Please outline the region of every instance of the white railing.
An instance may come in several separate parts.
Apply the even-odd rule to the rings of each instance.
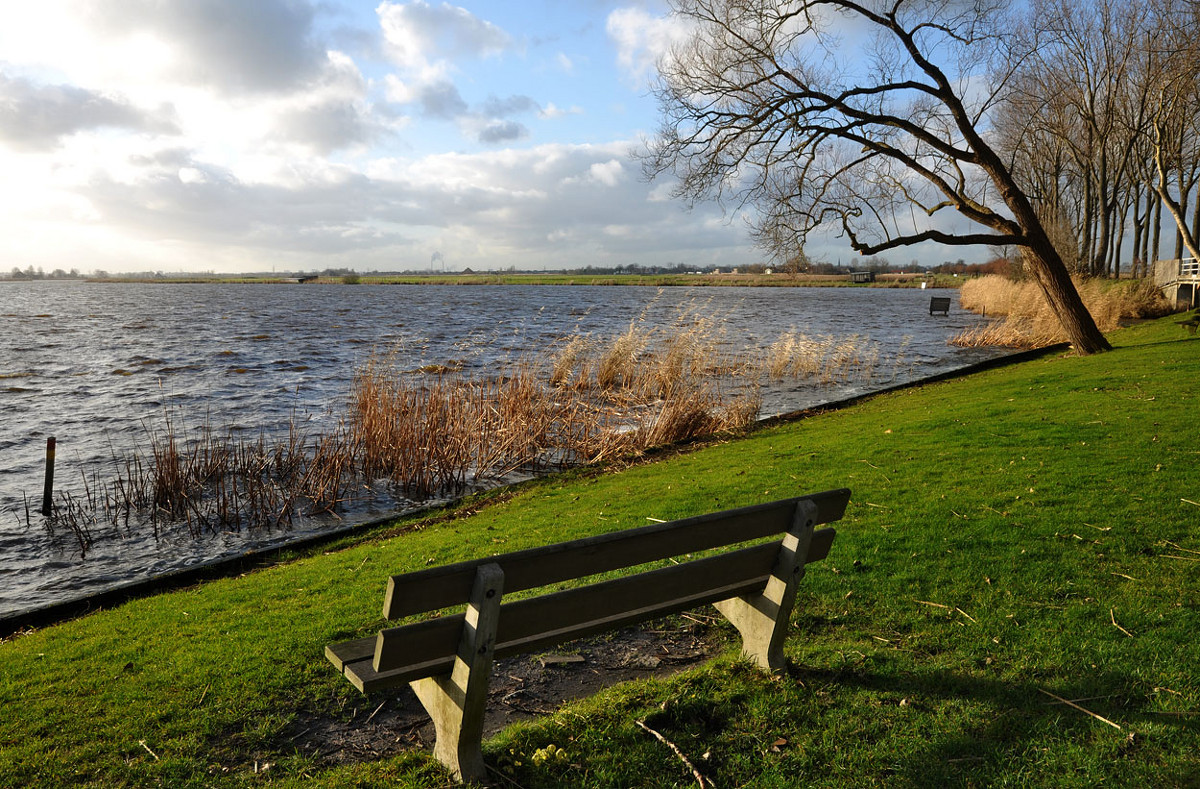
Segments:
[[[1195,258],[1185,258],[1180,261],[1179,277],[1183,278],[1187,277],[1196,278],[1200,277],[1200,262]]]

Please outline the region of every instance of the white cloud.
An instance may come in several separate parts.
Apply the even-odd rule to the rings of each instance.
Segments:
[[[504,98],[490,96],[474,109],[463,97],[453,77],[468,62],[500,55],[514,46],[513,40],[504,30],[462,8],[445,3],[436,7],[422,0],[405,3],[383,2],[376,8],[389,57],[401,69],[401,74],[388,74],[384,80],[388,98],[400,104],[414,105],[423,117],[456,122],[464,135],[488,145],[512,142],[529,136],[529,129],[511,116],[541,111],[538,104],[528,96],[515,95]]]
[[[606,162],[592,164],[589,169],[589,174],[592,180],[605,186],[610,187],[615,187],[622,178],[624,172],[624,168],[621,162],[615,159],[611,159]]]
[[[420,268],[438,248],[453,265],[480,268],[678,260],[682,249],[705,259],[748,254],[741,228],[724,225],[717,210],[702,206],[691,219],[630,172],[628,131],[611,131],[611,88],[619,83],[608,61],[580,43],[588,67],[566,80],[551,64],[557,49],[542,48],[520,84],[522,58],[495,61],[518,47],[502,28],[450,4],[382,2],[370,20],[378,47],[333,48],[326,0],[122,0],[40,0],[5,5],[0,35],[0,169],[10,187],[0,189],[0,252],[25,264],[117,270],[296,267]],[[612,143],[522,145],[545,127]],[[540,91],[583,106],[542,102]],[[585,113],[592,117],[586,127],[563,118]],[[703,216],[718,220],[713,227],[698,224]],[[469,153],[428,153],[465,148]]]
[[[0,71],[0,141],[18,148],[46,151],[57,146],[63,137],[80,132],[106,128],[118,128],[138,132],[177,134],[179,130],[172,107],[162,107],[149,111],[137,107],[124,97],[105,94],[71,85],[43,85],[24,78],[10,78]]]
[[[422,71],[439,62],[446,63],[462,58],[484,58],[500,54],[513,45],[511,37],[499,27],[470,13],[466,9],[443,2],[440,6],[433,6],[423,0],[413,0],[407,3],[382,2],[377,9],[389,56],[401,67],[410,71]]]
[[[664,263],[685,254],[706,260],[732,255],[741,261],[747,252],[741,228],[727,226],[711,209],[701,209],[693,222],[682,222],[678,205],[650,202],[648,185],[624,176],[627,141],[602,145],[548,145],[475,154],[442,154],[407,160],[377,160],[362,172],[314,159],[297,162],[255,180],[177,148],[127,157],[122,169],[80,168],[60,192],[46,192],[34,236],[51,237],[64,220],[62,194],[69,194],[73,212],[91,217],[92,234],[61,234],[77,240],[103,235],[109,250],[127,255],[117,263],[87,263],[84,267],[197,268],[197,260],[251,265],[266,260],[319,268],[347,264],[361,269],[422,267],[434,249],[441,249],[455,267],[562,266],[574,261]],[[26,259],[37,266],[44,256],[72,251],[57,239]],[[16,232],[15,219],[0,216],[0,233]],[[27,213],[20,232],[31,238]],[[700,224],[707,212],[714,221],[711,226]]]
[[[635,83],[643,83],[654,71],[659,59],[668,53],[672,46],[685,40],[689,33],[689,25],[679,18],[653,16],[637,6],[613,10],[607,19],[606,30],[610,38],[617,45],[617,63]]]
[[[322,70],[326,53],[312,36],[313,7],[303,0],[171,0],[124,0],[118,3],[96,0],[40,0],[36,3],[6,3],[4,25],[0,25],[0,49],[10,61],[27,63],[33,69],[47,69],[79,85],[120,84],[131,93],[134,86],[151,90],[165,82],[201,87],[227,94],[289,91],[304,85]]]
[[[552,120],[564,117],[570,115],[580,115],[584,114],[584,109],[576,104],[568,108],[562,108],[551,102],[540,109],[537,114],[538,118],[544,120]]]

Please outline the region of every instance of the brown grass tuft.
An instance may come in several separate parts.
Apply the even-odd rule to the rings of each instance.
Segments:
[[[995,274],[964,282],[960,294],[960,304],[966,309],[988,315],[1006,317],[987,325],[966,330],[951,340],[951,344],[966,347],[995,346],[1029,348],[1043,347],[1067,339],[1056,316],[1051,310],[1036,283],[1030,280],[1012,280]],[[1144,280],[1131,280],[1116,282],[1109,280],[1076,280],[1076,286],[1084,303],[1101,331],[1110,331],[1120,327],[1121,321],[1167,314],[1170,307],[1152,283]]]

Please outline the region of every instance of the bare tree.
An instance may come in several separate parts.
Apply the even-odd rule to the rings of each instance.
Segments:
[[[1200,2],[1196,0],[1156,0],[1151,20],[1156,33],[1151,51],[1153,62],[1151,69],[1157,89],[1157,98],[1152,107],[1152,140],[1155,176],[1154,188],[1176,224],[1178,234],[1177,257],[1180,253],[1179,246],[1185,246],[1192,257],[1200,258],[1200,193],[1196,194],[1195,216],[1190,228],[1186,216],[1190,194],[1200,186],[1200,46],[1196,38],[1196,26],[1200,24]]]
[[[1009,76],[1002,72],[992,85],[984,78],[1005,44],[1007,2],[1000,0],[673,0],[673,11],[691,26],[691,36],[660,63],[657,93],[664,123],[643,161],[650,177],[674,174],[680,197],[731,199],[757,208],[756,236],[763,245],[783,255],[802,247],[809,234],[833,225],[855,250],[867,256],[930,240],[950,245],[1009,245],[1018,249],[1078,352],[1093,353],[1110,347],[1084,306],[1033,205],[987,139],[987,120]],[[966,232],[950,230],[942,219],[949,211],[974,223]]]
[[[1078,255],[1092,276],[1119,273],[1119,253],[1144,147],[1142,142],[1149,125],[1148,96],[1152,88],[1147,72],[1147,0],[1031,0],[1020,24],[1015,26],[1010,53],[1014,74],[1006,104],[999,148],[1013,155],[1013,168],[1021,182],[1056,178],[1054,208],[1061,212],[1067,203],[1077,208],[1070,217],[1078,242]],[[1044,167],[1048,150],[1065,154],[1071,166],[1063,170]]]

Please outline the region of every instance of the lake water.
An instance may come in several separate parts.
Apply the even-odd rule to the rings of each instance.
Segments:
[[[469,373],[483,373],[505,360],[543,349],[574,331],[609,338],[639,319],[651,326],[672,324],[682,308],[717,317],[730,348],[765,348],[791,328],[811,335],[865,335],[878,347],[883,368],[870,385],[881,386],[943,372],[1000,354],[993,350],[966,350],[949,347],[947,339],[982,319],[957,308],[956,292],[912,289],[810,288],[668,288],[565,286],[423,286],[108,284],[73,282],[0,283],[0,552],[0,617],[78,596],[341,524],[313,519],[289,534],[250,538],[244,534],[158,541],[145,532],[99,540],[83,560],[68,540],[54,540],[39,526],[25,524],[25,497],[32,512],[40,508],[46,437],[57,438],[56,489],[83,491],[83,475],[146,443],[147,427],[160,423],[166,411],[204,417],[213,425],[277,432],[295,418],[317,433],[342,419],[354,369],[377,349],[396,352],[403,366],[456,363]],[[783,413],[858,393],[862,384],[818,388],[793,382],[766,389],[762,415]],[[930,294],[956,296],[949,317],[927,315]]]

